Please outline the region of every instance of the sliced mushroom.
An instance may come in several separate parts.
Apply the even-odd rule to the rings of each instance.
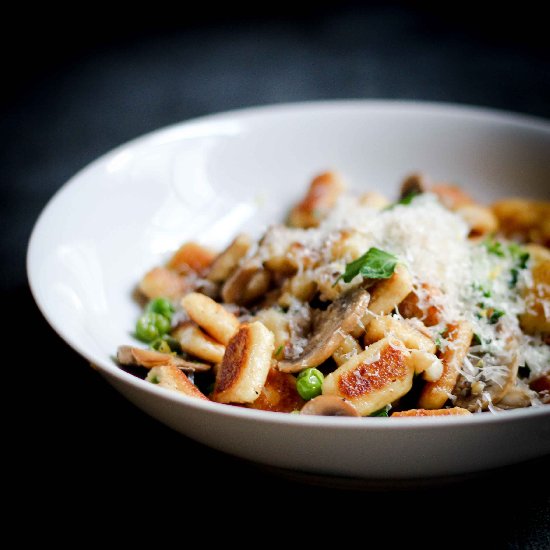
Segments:
[[[412,194],[420,194],[426,192],[428,186],[427,185],[426,176],[421,173],[412,173],[406,177],[402,183],[400,191],[400,198],[402,199]]]
[[[523,408],[531,406],[533,401],[536,401],[538,396],[536,392],[531,389],[523,382],[517,381],[516,385],[514,385],[498,403],[498,408],[507,410],[512,409]]]
[[[269,288],[271,278],[270,273],[255,261],[247,261],[236,269],[232,274],[225,282],[222,288],[221,295],[224,302],[229,303],[234,303],[240,305],[247,305],[265,294]]]
[[[188,361],[182,358],[166,353],[159,352],[154,350],[143,349],[125,345],[118,347],[117,354],[117,359],[120,364],[130,366],[139,366],[150,369],[159,366],[173,366],[185,372],[201,372],[211,370],[211,365],[203,363]]]
[[[359,417],[360,415],[353,405],[344,399],[333,395],[321,395],[307,402],[301,410],[301,414],[310,415],[333,416],[344,416]]]
[[[343,341],[347,334],[357,326],[360,320],[366,313],[370,297],[369,293],[363,289],[356,289],[332,303],[320,318],[311,337],[302,352],[296,359],[280,362],[279,369],[284,372],[297,372],[307,367],[314,367],[320,365],[333,354]]]
[[[496,405],[511,391],[516,382],[519,363],[518,357],[516,354],[510,363],[506,372],[497,380],[492,379],[479,381],[470,383],[461,374],[453,392],[457,397],[455,405],[465,408],[473,412],[480,409],[486,410],[491,403]]]

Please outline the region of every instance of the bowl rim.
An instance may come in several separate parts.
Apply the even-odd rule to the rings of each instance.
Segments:
[[[148,393],[166,401],[214,414],[243,420],[290,425],[306,425],[310,428],[336,427],[348,430],[394,430],[426,428],[432,430],[437,427],[462,426],[513,422],[522,419],[550,417],[550,406],[531,407],[504,411],[494,414],[473,414],[468,416],[408,417],[393,418],[391,422],[380,422],[380,418],[364,417],[358,418],[344,417],[328,417],[284,414],[232,406],[215,402],[196,399],[149,383],[123,370],[112,360],[108,362],[88,355],[55,321],[54,316],[50,314],[37,289],[38,271],[34,266],[36,243],[44,225],[48,213],[53,210],[68,190],[76,185],[83,174],[110,160],[126,149],[187,135],[192,137],[194,131],[202,129],[201,135],[207,135],[204,130],[219,123],[274,117],[284,114],[298,114],[314,111],[365,111],[434,116],[441,116],[505,124],[539,132],[550,134],[550,120],[544,118],[516,112],[467,104],[414,100],[360,99],[338,99],[333,100],[305,101],[260,105],[217,112],[185,120],[161,127],[131,139],[109,150],[84,166],[71,177],[51,196],[35,221],[27,246],[26,265],[27,276],[32,296],[39,310],[53,330],[71,347],[104,376],[112,378],[141,392]]]

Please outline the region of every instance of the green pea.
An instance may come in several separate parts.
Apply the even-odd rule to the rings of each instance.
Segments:
[[[146,312],[158,313],[158,314],[162,315],[168,319],[171,320],[174,312],[174,308],[171,302],[166,298],[160,297],[152,300],[148,303],[146,308]]]
[[[147,312],[137,320],[135,334],[137,338],[145,342],[151,342],[159,338],[170,330],[171,324],[169,320],[161,314],[152,312]]]
[[[150,343],[150,348],[160,352],[166,353],[170,353],[174,352],[177,353],[181,353],[182,351],[181,347],[178,341],[168,334],[165,334],[161,337],[156,339]]]
[[[168,343],[164,339],[160,338],[158,338],[153,341],[150,345],[151,348],[162,353],[171,353],[172,351]]]
[[[322,393],[322,385],[324,378],[323,374],[317,368],[307,368],[300,373],[297,378],[296,387],[299,394],[304,400],[310,400]]]

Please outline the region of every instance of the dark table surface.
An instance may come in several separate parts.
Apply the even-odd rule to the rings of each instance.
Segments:
[[[220,454],[184,438],[143,414],[122,398],[51,330],[35,306],[27,285],[24,265],[27,242],[35,219],[55,191],[79,169],[109,149],[146,132],[196,116],[246,106],[306,100],[353,98],[418,99],[488,106],[550,118],[550,89],[549,52],[540,13],[519,15],[515,12],[480,13],[449,7],[449,12],[422,4],[414,10],[406,3],[321,2],[314,8],[282,5],[266,14],[236,5],[217,11],[203,5],[192,18],[150,17],[143,12],[135,24],[92,14],[89,27],[73,16],[67,25],[50,16],[49,25],[40,26],[40,12],[33,27],[22,29],[18,41],[6,43],[0,122],[2,186],[0,247],[2,296],[7,311],[23,311],[26,322],[15,338],[7,337],[12,358],[5,368],[12,385],[32,391],[13,405],[17,412],[16,432],[25,439],[25,452],[15,453],[14,468],[24,464],[23,493],[41,517],[51,511],[58,518],[46,533],[59,535],[66,520],[85,527],[89,537],[98,536],[124,512],[132,513],[132,529],[153,525],[163,534],[160,511],[176,495],[178,504],[166,514],[179,521],[177,529],[195,529],[197,516],[213,527],[228,517],[235,541],[254,543],[263,539],[242,537],[261,531],[264,524],[250,521],[253,510],[265,518],[264,534],[285,538],[286,525],[308,526],[304,544],[329,528],[334,534],[358,532],[368,545],[373,532],[384,535],[391,547],[422,540],[431,547],[550,549],[549,458],[438,486],[368,491],[350,487],[325,487],[286,477]],[[21,353],[30,347],[40,349],[43,360],[21,360]],[[13,328],[8,312],[3,321]],[[215,535],[201,531],[210,540]]]

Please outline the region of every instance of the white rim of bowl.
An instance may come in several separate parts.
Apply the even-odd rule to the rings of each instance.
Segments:
[[[89,356],[52,318],[37,292],[35,282],[37,270],[33,269],[35,243],[46,215],[62,198],[68,188],[76,184],[81,175],[120,153],[124,149],[144,143],[167,139],[171,133],[177,132],[171,139],[181,137],[181,131],[191,131],[196,127],[237,119],[242,120],[319,110],[324,111],[381,111],[417,114],[421,111],[424,116],[441,116],[491,121],[542,132],[550,133],[550,121],[535,116],[473,105],[415,100],[386,100],[341,99],[337,100],[308,101],[255,106],[210,114],[168,125],[134,138],[110,150],[85,166],[60,187],[49,200],[34,224],[29,241],[26,260],[27,274],[32,295],[40,311],[52,328],[66,343],[107,377],[113,377],[139,390],[153,394],[168,400],[215,414],[256,421],[290,425],[306,425],[311,428],[340,427],[344,429],[396,430],[440,427],[444,429],[452,425],[468,425],[480,423],[505,423],[528,418],[550,416],[550,406],[533,407],[503,411],[496,414],[486,413],[466,416],[422,417],[394,418],[388,421],[370,417],[355,418],[296,415],[236,407],[192,398],[147,382],[123,370],[112,361],[108,362]]]

